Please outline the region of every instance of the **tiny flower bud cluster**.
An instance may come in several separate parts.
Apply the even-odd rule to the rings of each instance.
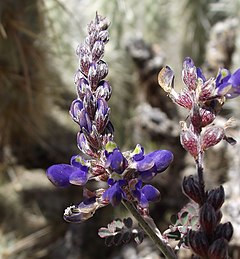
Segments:
[[[196,68],[191,58],[187,57],[183,63],[182,77],[185,87],[180,93],[175,92],[173,86],[174,74],[172,70],[167,66],[162,69],[159,74],[158,79],[160,85],[169,95],[172,100],[179,105],[185,108],[189,111],[188,122],[182,122],[180,123],[182,131],[181,132],[180,138],[182,146],[197,160],[199,154],[211,147],[217,145],[222,139],[229,140],[226,136],[225,129],[220,127],[214,126],[212,124],[227,98],[234,98],[240,95],[240,68],[233,75],[227,69],[220,69],[216,78],[210,78],[207,81],[200,68]]]
[[[71,158],[70,164],[59,164],[51,166],[47,170],[47,177],[55,186],[66,187],[72,184],[74,185],[85,186],[91,180],[102,181],[106,183],[107,188],[91,191],[85,188],[83,194],[85,200],[78,205],[71,206],[65,210],[64,217],[65,221],[79,223],[93,216],[96,210],[109,204],[116,206],[124,199],[136,203],[139,210],[143,213],[148,214],[148,210],[149,202],[156,202],[160,197],[160,192],[154,187],[147,183],[159,173],[163,172],[169,166],[173,159],[173,155],[170,151],[164,150],[157,150],[148,154],[144,154],[144,150],[141,145],[137,145],[135,149],[131,151],[121,152],[119,148],[113,140],[114,134],[114,129],[109,119],[110,111],[108,104],[112,91],[110,84],[104,79],[108,72],[108,65],[102,60],[106,43],[108,42],[108,28],[109,24],[106,20],[97,14],[95,20],[91,22],[88,27],[88,35],[83,44],[79,45],[77,49],[77,54],[79,58],[79,68],[75,76],[75,80],[77,95],[77,99],[73,101],[69,111],[72,118],[79,126],[79,132],[77,136],[77,144],[81,153]]]
[[[183,184],[183,190],[188,197],[194,201],[199,204],[199,224],[200,226],[198,230],[190,230],[188,234],[188,244],[195,253],[199,256],[206,258],[213,258],[224,259],[228,257],[228,244],[233,234],[233,228],[231,222],[223,223],[225,224],[220,223],[222,216],[222,214],[220,210],[225,198],[224,191],[222,186],[204,193],[204,198],[199,187],[198,180],[192,176],[184,177]]]

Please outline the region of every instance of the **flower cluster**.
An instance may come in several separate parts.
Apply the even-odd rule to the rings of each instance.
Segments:
[[[74,185],[85,186],[91,180],[101,181],[106,183],[106,188],[98,189],[94,191],[90,191],[85,187],[83,191],[84,200],[80,204],[71,206],[66,209],[63,217],[67,221],[78,223],[92,217],[96,210],[111,203],[114,206],[118,205],[123,199],[137,204],[137,206],[142,213],[148,214],[148,210],[149,202],[153,202],[159,199],[160,195],[159,191],[154,187],[148,183],[153,177],[162,172],[169,166],[173,159],[173,155],[170,151],[164,150],[158,150],[144,155],[144,150],[142,146],[138,144],[135,149],[131,151],[121,152],[113,139],[114,129],[112,124],[109,119],[110,113],[110,109],[108,105],[112,90],[109,82],[104,79],[108,72],[108,66],[102,59],[105,47],[109,37],[108,30],[109,22],[97,14],[95,20],[90,23],[88,27],[88,35],[83,43],[77,49],[77,54],[79,58],[79,68],[75,76],[75,81],[77,93],[77,99],[73,101],[70,110],[70,114],[72,118],[79,126],[79,132],[77,136],[77,145],[81,153],[71,158],[70,164],[59,164],[51,166],[47,170],[47,177],[55,186],[66,187],[72,184]]]
[[[158,79],[160,85],[169,95],[172,100],[189,111],[189,119],[188,123],[184,121],[180,122],[182,130],[180,137],[182,146],[197,160],[199,154],[202,153],[210,147],[216,145],[223,139],[232,144],[236,143],[233,139],[226,136],[225,129],[231,125],[227,122],[226,127],[219,127],[212,124],[222,107],[227,98],[234,98],[240,95],[240,68],[235,73],[231,74],[227,69],[220,69],[216,78],[211,78],[207,80],[203,74],[201,69],[196,67],[195,66],[191,58],[187,57],[183,62],[182,79],[186,87],[179,93],[176,92],[173,87],[174,74],[170,67],[167,66],[162,69],[159,74]],[[203,132],[201,130],[205,128]]]
[[[188,116],[186,121],[181,121],[180,123],[182,130],[180,136],[180,140],[182,145],[195,159],[198,177],[190,176],[184,178],[182,185],[183,191],[190,199],[199,205],[199,224],[197,230],[192,230],[190,225],[190,230],[186,233],[188,237],[188,244],[195,254],[204,258],[228,258],[228,244],[233,234],[233,228],[230,222],[222,224],[220,222],[222,217],[221,208],[225,198],[223,186],[212,190],[205,191],[205,187],[203,173],[203,155],[204,151],[224,140],[231,144],[235,144],[236,141],[232,138],[226,136],[225,129],[231,125],[231,121],[228,121],[224,127],[217,126],[213,124],[216,117],[220,111],[226,99],[234,98],[240,95],[240,68],[233,75],[227,69],[220,69],[216,78],[206,79],[200,68],[195,67],[194,63],[190,58],[186,58],[183,63],[182,77],[185,87],[179,94],[173,88],[173,82],[174,76],[173,72],[168,66],[162,69],[159,74],[158,79],[160,85],[169,95],[174,102],[188,110]]]

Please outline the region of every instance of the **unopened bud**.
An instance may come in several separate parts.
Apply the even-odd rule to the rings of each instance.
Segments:
[[[172,88],[173,86],[174,74],[172,70],[169,66],[166,66],[162,68],[158,75],[158,82],[159,84],[165,92],[170,93],[171,93]]]
[[[93,46],[92,53],[92,60],[96,62],[97,61],[102,58],[102,57],[104,53],[104,46],[105,46],[103,42],[101,41],[96,41]]]
[[[216,238],[224,238],[228,241],[230,241],[232,237],[233,233],[233,227],[231,223],[230,222],[226,222],[228,223],[220,224],[218,225],[215,231],[214,236]]]
[[[196,67],[195,67],[193,62],[191,58],[187,57],[186,57],[183,63],[182,78],[184,83],[185,83],[189,90],[195,90],[197,85],[197,76]]]
[[[228,257],[228,244],[227,240],[223,238],[220,238],[213,242],[209,248],[208,253],[208,258],[215,259],[227,259]]]
[[[197,203],[200,204],[202,204],[201,193],[199,189],[199,185],[196,179],[191,175],[187,177],[184,177],[182,185],[184,193],[191,199]]]
[[[208,201],[214,208],[216,210],[220,209],[222,205],[224,202],[225,195],[224,190],[224,189],[221,185],[219,188],[209,191],[207,199],[207,203]]]
[[[184,148],[185,149],[195,158],[197,158],[199,151],[198,144],[198,140],[196,136],[192,131],[187,128],[186,127],[186,123],[184,122],[180,122],[182,127],[182,130],[180,135],[180,139],[181,143]]]
[[[204,232],[200,231],[196,231],[190,230],[188,236],[188,242],[191,248],[194,252],[195,253],[200,256],[205,258],[208,252],[209,245],[208,240]]]
[[[207,128],[203,134],[201,142],[201,147],[203,151],[207,149],[212,146],[214,146],[220,142],[224,137],[225,136],[224,129],[220,127],[215,126]]]
[[[204,127],[212,123],[214,120],[216,116],[212,110],[211,112],[211,109],[200,108],[199,111],[201,118],[201,127]]]
[[[206,202],[200,209],[200,215],[199,219],[200,225],[205,233],[210,234],[215,230],[217,223],[217,216],[215,210],[212,205]]]
[[[189,92],[185,91],[185,92],[182,91],[181,93],[177,95],[177,96],[174,100],[177,104],[181,105],[181,106],[190,110],[192,108],[193,102],[191,95],[190,96]]]
[[[196,105],[194,105],[192,110],[191,113],[191,122],[195,129],[197,129],[199,132],[199,130],[201,127],[202,123],[202,119],[200,114],[199,107]]]

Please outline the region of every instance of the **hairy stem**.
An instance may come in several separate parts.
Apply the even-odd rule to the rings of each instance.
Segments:
[[[170,246],[163,240],[161,238],[146,221],[140,214],[133,204],[130,202],[126,201],[122,201],[123,204],[127,209],[134,217],[138,222],[147,235],[150,237],[157,247],[164,255],[167,258],[171,259],[175,259],[177,258],[174,252]]]

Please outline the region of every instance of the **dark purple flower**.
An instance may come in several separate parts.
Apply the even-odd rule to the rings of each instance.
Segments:
[[[111,178],[108,180],[108,184],[111,186],[103,193],[103,199],[109,201],[113,206],[117,206],[121,201],[122,199],[126,199],[126,195],[122,188],[125,184],[126,186],[126,182],[125,180],[121,180],[115,181]]]
[[[135,185],[134,189],[131,191],[133,196],[138,200],[140,206],[144,208],[148,207],[149,206],[149,202],[154,202],[160,199],[160,192],[154,187],[152,185],[148,185],[148,184],[142,187],[142,181],[138,181]]]
[[[132,153],[133,159],[136,161],[138,161],[144,158],[144,148],[139,144],[137,144],[133,152]]]
[[[201,68],[197,67],[196,71],[197,73],[197,77],[202,79],[203,82],[206,82],[206,79],[202,72]]]
[[[92,123],[90,119],[88,114],[84,108],[79,112],[79,123],[81,130],[85,129],[88,133],[91,133],[92,129]]]
[[[232,75],[227,69],[221,69],[216,79],[216,83],[217,93],[226,97],[227,98],[234,98],[240,95],[240,69],[236,70]]]
[[[115,172],[119,174],[120,174],[124,171],[127,166],[127,161],[126,159],[118,148],[116,148],[111,152],[109,153],[106,151],[107,162],[106,160],[105,167],[108,168],[109,168]]]
[[[65,209],[63,218],[68,222],[75,223],[81,223],[86,220],[92,217],[98,207],[99,207],[97,202],[96,201],[96,197],[93,197],[86,199],[77,206],[73,205]]]
[[[79,123],[79,116],[80,112],[83,108],[83,102],[80,100],[77,99],[73,101],[71,105],[70,110],[69,112],[72,118],[75,122]]]
[[[145,181],[149,181],[158,173],[160,173],[167,169],[168,165],[169,166],[173,159],[173,155],[170,151],[164,150],[156,150],[144,156],[144,158],[138,161],[136,161],[136,168],[139,173],[142,180]]]
[[[83,185],[87,182],[88,178],[88,166],[76,167],[72,165],[64,164],[57,164],[52,166],[47,169],[47,176],[50,181],[56,186],[61,187],[66,187],[70,185],[70,184],[79,185]]]

